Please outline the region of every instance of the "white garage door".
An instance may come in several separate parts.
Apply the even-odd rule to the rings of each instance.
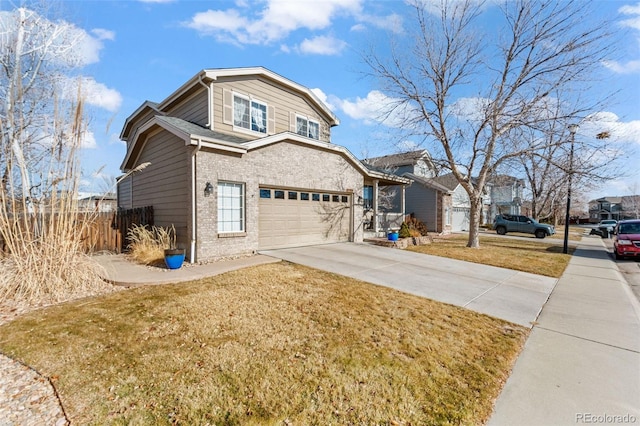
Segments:
[[[329,193],[272,188],[261,188],[259,204],[259,249],[266,249],[292,247],[306,245],[349,241],[351,217],[351,195],[346,193]]]
[[[470,210],[469,208],[455,207],[453,208],[452,223],[452,231],[469,231],[469,226]]]

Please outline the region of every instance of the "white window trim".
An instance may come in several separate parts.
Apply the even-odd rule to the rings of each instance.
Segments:
[[[217,220],[216,227],[218,235],[243,234],[246,232],[246,187],[245,183],[241,182],[219,180],[217,183],[217,213]],[[220,216],[220,199],[221,195],[220,190],[221,184],[239,185],[241,188],[241,203],[240,207],[241,215],[240,224],[241,230],[221,231],[220,228],[221,219]]]
[[[320,129],[321,129],[319,121],[312,119],[307,116],[295,113],[295,120],[293,124],[295,130],[293,131],[297,134],[300,135],[298,132],[297,131],[297,121],[299,118],[305,120],[307,123],[307,134],[305,135],[301,135],[302,136],[307,137],[311,139],[318,140],[320,140]],[[317,125],[318,129],[318,136],[319,137],[315,138],[310,137],[309,133],[310,123],[313,123]]]
[[[232,115],[231,120],[233,127],[233,131],[245,133],[253,135],[269,135],[269,113],[270,109],[268,104],[265,102],[243,94],[236,92],[232,91],[231,102],[231,113]],[[235,117],[233,116],[235,109],[235,103],[236,97],[242,99],[249,101],[249,128],[242,127],[235,124]],[[259,104],[265,107],[265,132],[255,131],[251,129],[252,107],[253,103]]]

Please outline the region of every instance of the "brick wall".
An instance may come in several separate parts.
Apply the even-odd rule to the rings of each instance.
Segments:
[[[197,155],[197,183],[196,187],[197,205],[197,257],[199,261],[223,256],[254,253],[258,249],[259,185],[321,191],[342,191],[353,190],[355,199],[362,194],[364,178],[358,169],[339,153],[289,142],[280,142],[256,149],[244,155],[226,154],[203,149]],[[217,234],[217,186],[218,180],[245,183],[245,234],[232,236],[222,236]],[[354,241],[361,242],[363,237],[362,224],[363,211],[362,206],[355,204],[354,209]],[[208,181],[214,186],[214,193],[208,197],[204,197],[204,187]]]

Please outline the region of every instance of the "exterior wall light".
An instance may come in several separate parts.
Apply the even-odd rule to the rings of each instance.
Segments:
[[[209,182],[207,182],[204,189],[204,195],[205,197],[209,197],[213,192],[214,189],[212,184]]]

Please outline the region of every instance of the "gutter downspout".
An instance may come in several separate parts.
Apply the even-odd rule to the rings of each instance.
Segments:
[[[190,263],[195,263],[196,259],[196,247],[197,231],[196,227],[197,213],[196,176],[196,162],[197,154],[201,148],[201,139],[198,139],[197,145],[194,149],[191,158],[192,158],[191,165],[191,178],[192,184],[191,193],[192,201],[191,210],[192,214],[191,217],[191,225],[192,231],[190,249]]]
[[[190,247],[190,263],[195,263],[196,259],[197,228],[196,224],[197,218],[197,206],[196,183],[196,164],[197,154],[201,149],[202,140],[198,137],[198,142],[192,153],[191,170],[192,174],[191,178],[192,184],[191,193],[192,199],[191,212],[192,210],[191,223],[192,231]],[[213,86],[213,82],[209,85],[205,84],[202,79],[202,73],[198,78],[198,83],[207,89],[208,120],[205,127],[211,129],[213,121],[212,120],[212,101],[211,97]]]
[[[213,86],[213,81],[208,85],[205,84],[202,79],[202,75],[199,74],[198,81],[201,85],[207,89],[207,101],[208,111],[207,109],[208,117],[208,123],[204,126],[212,130],[212,126],[213,120],[212,121],[213,114],[213,110],[212,112],[213,106],[212,98]]]

